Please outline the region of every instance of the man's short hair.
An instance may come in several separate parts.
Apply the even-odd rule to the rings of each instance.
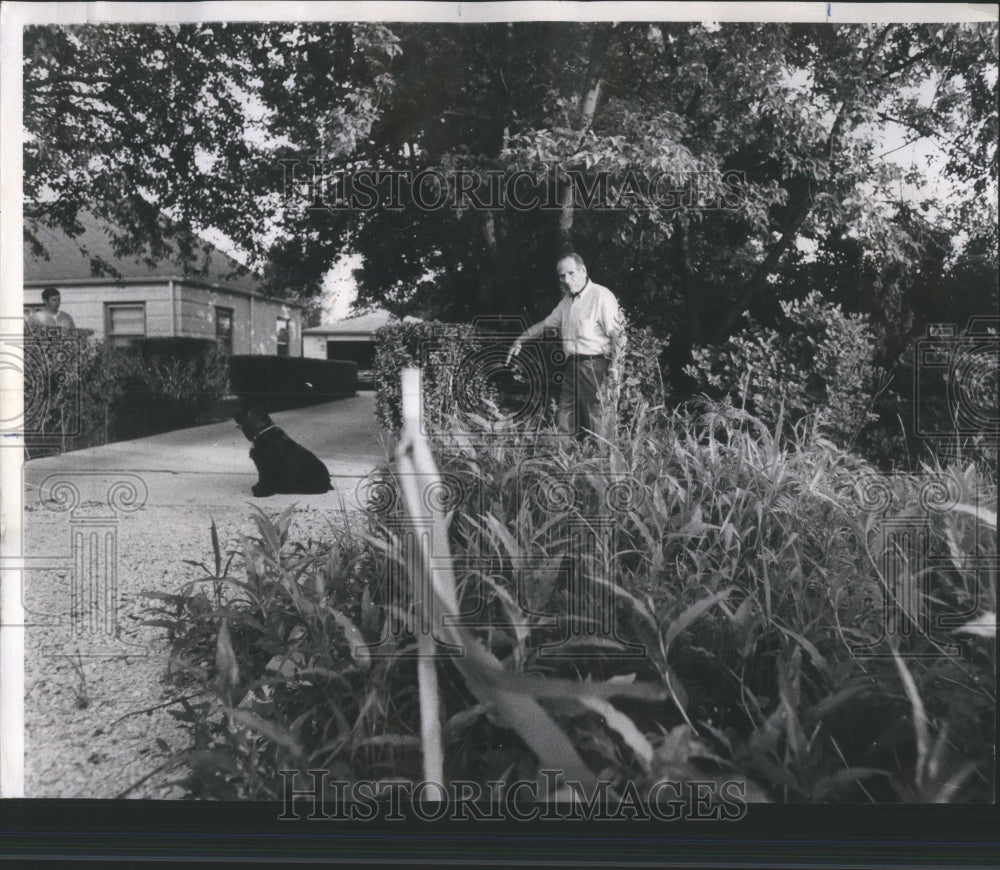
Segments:
[[[568,252],[559,257],[557,262],[561,262],[566,259],[572,259],[580,268],[586,269],[586,267],[583,258],[578,254],[574,252]]]
[[[51,296],[56,295],[61,295],[60,290],[56,287],[52,286],[48,286],[41,291],[41,295],[43,302],[46,302]]]

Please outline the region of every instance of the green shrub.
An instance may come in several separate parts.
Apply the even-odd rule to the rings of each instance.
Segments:
[[[367,738],[389,727],[380,708],[370,708],[371,692],[384,692],[400,675],[389,672],[390,663],[373,666],[363,644],[377,641],[379,625],[371,599],[374,556],[359,534],[332,526],[330,540],[291,541],[288,534],[295,507],[291,506],[277,516],[254,513],[259,535],[242,538],[237,547],[224,554],[213,522],[211,565],[190,559],[204,574],[177,593],[145,592],[152,603],[147,624],[165,629],[172,646],[171,669],[175,682],[185,691],[193,684],[204,699],[192,705],[186,694],[174,716],[190,728],[191,746],[168,759],[164,768],[188,768],[182,783],[191,797],[221,799],[280,799],[280,770],[322,767],[350,775],[353,755],[363,753]]]
[[[974,468],[926,468],[920,475],[885,477],[863,461],[800,428],[788,438],[735,408],[711,406],[639,417],[607,456],[591,447],[558,444],[539,449],[528,434],[522,443],[470,446],[463,438],[439,442],[439,465],[455,493],[452,552],[491,563],[464,576],[466,587],[503,602],[520,601],[526,612],[502,622],[529,626],[522,639],[494,625],[494,643],[511,648],[510,661],[543,667],[538,647],[566,630],[565,613],[574,611],[564,571],[577,570],[581,578],[615,578],[619,640],[645,646],[644,662],[615,665],[592,647],[571,666],[593,680],[616,671],[663,682],[675,704],[655,719],[662,729],[690,721],[722,757],[782,800],[911,799],[985,800],[991,791],[993,697],[978,689],[995,674],[991,638],[954,634],[962,624],[995,612],[995,481]],[[888,576],[881,566],[909,572],[891,535],[903,521],[927,528],[928,574]],[[919,750],[912,727],[901,727],[919,708],[939,749],[923,768],[903,769]],[[922,709],[908,696],[892,650],[917,660],[910,668]],[[862,489],[873,486],[888,492],[886,506],[867,503]],[[590,529],[601,544],[580,550],[579,529]],[[915,632],[913,608],[923,608],[930,629]],[[981,517],[959,510],[962,505],[982,505]],[[527,557],[537,560],[533,572],[516,567]],[[545,626],[556,615],[560,629]]]
[[[148,338],[121,349],[105,345],[86,330],[33,327],[25,332],[25,439],[29,454],[71,450],[188,426],[227,391],[228,377],[225,356],[218,351],[213,341],[182,338]]]
[[[770,425],[782,415],[792,424],[805,415],[815,415],[818,424],[841,444],[852,444],[864,426],[876,417],[871,409],[879,386],[879,372],[874,363],[875,341],[864,316],[844,314],[839,305],[824,302],[816,290],[800,301],[781,303],[784,321],[780,328],[766,327],[750,317],[748,327],[728,339],[722,347],[694,349],[694,361],[685,369],[708,395],[726,396]]]
[[[136,369],[135,358],[125,349],[109,348],[93,337],[89,330],[29,327],[25,329],[24,358],[24,431],[26,448],[30,457],[46,452],[71,450],[105,443],[113,439],[120,428],[117,411],[125,398],[128,381]]]
[[[457,410],[459,390],[455,377],[462,361],[477,349],[475,328],[470,324],[450,324],[431,321],[414,323],[394,323],[381,327],[375,334],[376,352],[374,369],[376,418],[382,428],[397,435],[402,425],[401,384],[400,372],[403,368],[417,366],[423,369],[422,385],[423,391],[421,410],[423,423],[429,428],[439,427],[446,415]],[[476,385],[462,384],[463,388],[470,390]]]
[[[429,432],[443,430],[450,415],[471,411],[486,419],[510,418],[525,406],[536,408],[534,426],[553,421],[552,406],[557,399],[562,366],[553,360],[554,354],[541,352],[536,369],[545,384],[527,384],[499,363],[505,356],[513,338],[477,329],[477,325],[426,322],[391,324],[377,331],[375,338],[377,344],[374,377],[376,385],[376,416],[381,427],[397,435],[401,426],[400,369],[413,366],[422,367],[422,421]],[[627,424],[642,407],[662,405],[667,397],[659,361],[666,343],[650,327],[629,327],[627,348],[624,360],[619,414],[621,422]],[[561,347],[556,337],[545,340],[551,345]]]
[[[660,361],[669,341],[658,336],[652,327],[638,327],[630,323],[627,327],[627,342],[622,371],[622,388],[618,404],[619,422],[627,427],[643,408],[662,406],[667,402],[669,395],[663,376]]]
[[[875,408],[879,416],[878,424],[866,432],[861,447],[882,465],[914,469],[932,458],[945,464],[951,459],[964,463],[974,460],[978,467],[997,476],[998,443],[995,411],[1000,405],[1000,367],[997,363],[997,318],[974,318],[963,330],[956,324],[935,324],[921,337],[911,342],[891,361],[892,389],[881,394]]]
[[[212,340],[186,337],[156,337],[137,340],[130,348],[137,362],[137,369],[129,385],[127,400],[142,408],[147,432],[162,431],[192,425],[201,413],[227,394],[229,377],[227,357]]]

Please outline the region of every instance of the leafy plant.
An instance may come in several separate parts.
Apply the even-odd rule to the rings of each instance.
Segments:
[[[229,387],[229,374],[227,356],[209,339],[175,338],[147,338],[137,343],[135,350],[139,364],[131,385],[130,401],[141,403],[154,428],[183,426],[193,424],[199,413],[227,394]]]
[[[433,468],[416,458],[382,470],[372,484],[364,533],[344,522],[325,542],[290,540],[288,514],[254,517],[259,531],[227,562],[214,538],[214,565],[180,597],[157,595],[182,670],[208,693],[204,704],[184,703],[177,714],[191,729],[193,745],[175,757],[190,795],[273,797],[281,793],[280,769],[326,769],[340,779],[421,778],[432,755],[423,727],[428,708],[440,726],[445,779],[531,778],[550,766],[609,781],[613,798],[628,782],[649,785],[663,778],[743,780],[753,800],[984,801],[992,791],[995,638],[980,627],[995,611],[995,485],[972,466],[926,467],[919,474],[885,476],[803,424],[788,428],[726,405],[700,404],[673,410],[644,408],[608,444],[539,438],[535,423],[510,431],[503,440],[469,439],[489,419],[455,415],[432,437]],[[464,645],[465,659],[438,658],[434,691],[419,691],[416,620],[427,587],[435,589],[435,605],[456,618],[437,640]],[[432,518],[452,555],[454,598],[430,573],[424,556],[407,556],[405,530],[416,515]],[[893,532],[905,520],[927,538],[929,561],[919,572]]]
[[[360,676],[370,667],[364,644],[375,639],[363,635],[354,623],[361,614],[362,588],[367,586],[365,553],[359,541],[347,531],[328,543],[287,541],[294,507],[271,519],[259,510],[254,516],[260,536],[243,538],[239,549],[223,554],[214,523],[211,528],[214,566],[192,561],[206,573],[178,593],[146,592],[155,603],[148,624],[164,628],[172,644],[174,672],[183,680],[194,681],[210,699],[194,705],[185,700],[173,715],[190,726],[193,745],[171,757],[169,766],[186,766],[189,772],[182,782],[192,796],[235,797],[277,797],[278,770],[319,758],[349,758],[366,712],[358,699],[364,687]],[[231,571],[237,561],[247,575],[241,580]]]
[[[448,324],[436,322],[392,323],[379,329],[375,334],[376,352],[374,375],[376,386],[376,419],[385,430],[398,434],[402,425],[402,399],[400,373],[404,367],[419,366],[423,370],[421,414],[426,427],[439,427],[447,415],[456,411],[462,394],[485,394],[482,376],[472,381],[468,378],[462,379],[462,362],[476,351],[475,330],[471,324]]]
[[[695,349],[693,362],[685,369],[706,392],[729,398],[770,425],[781,415],[790,423],[812,414],[820,427],[841,444],[850,445],[867,422],[876,419],[871,407],[880,384],[875,362],[875,342],[864,317],[845,313],[838,305],[823,301],[819,291],[813,291],[802,300],[781,303],[784,322],[779,326],[766,326],[748,316],[748,325],[721,346]]]
[[[29,327],[25,330],[24,372],[25,442],[29,453],[55,446],[62,451],[104,443],[113,439],[118,429],[120,408],[130,379],[136,368],[135,356],[127,349],[110,348],[94,338],[89,330]]]
[[[88,708],[91,700],[81,654],[77,653],[76,657],[68,655],[64,656],[71,665],[75,677],[75,681],[71,685],[71,689],[73,693],[75,707],[80,710]]]

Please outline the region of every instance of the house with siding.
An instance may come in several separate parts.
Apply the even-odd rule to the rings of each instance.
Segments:
[[[24,298],[25,316],[42,307],[41,290],[52,285],[60,291],[61,309],[70,315],[78,328],[88,330],[112,345],[122,345],[142,337],[182,336],[213,339],[229,354],[302,356],[302,306],[268,297],[259,278],[245,271],[231,258],[207,242],[200,242],[200,274],[192,274],[178,261],[164,259],[153,262],[139,256],[121,256],[114,251],[108,232],[93,215],[81,213],[79,220],[86,230],[74,238],[52,231],[41,237],[48,257],[37,256],[26,242],[24,250]],[[94,263],[108,264],[117,275],[94,276]]]
[[[303,346],[304,356],[313,358],[352,361],[363,371],[372,369],[374,365],[375,350],[374,333],[380,328],[395,320],[390,312],[380,309],[369,313],[310,328],[304,329]],[[419,318],[407,316],[400,321],[406,323],[420,322]]]

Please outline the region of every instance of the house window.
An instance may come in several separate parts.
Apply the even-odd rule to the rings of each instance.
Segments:
[[[219,349],[227,355],[232,355],[233,315],[233,309],[220,307],[215,307],[215,328],[216,342]]]
[[[283,317],[279,317],[276,324],[277,332],[277,356],[289,356],[289,328],[290,322],[289,318]]]
[[[126,346],[136,339],[145,337],[146,333],[145,310],[145,303],[131,303],[127,304],[106,304],[106,332],[109,345],[117,347]]]

